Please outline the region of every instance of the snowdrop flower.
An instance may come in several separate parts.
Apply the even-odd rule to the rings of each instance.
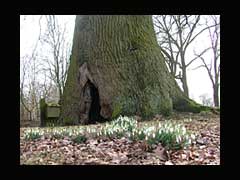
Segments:
[[[186,132],[186,128],[184,127],[182,127],[182,131],[184,135]]]
[[[152,134],[153,138],[155,138],[155,133]]]
[[[182,140],[181,136],[179,136],[181,135],[177,136],[177,143],[181,142]]]
[[[155,127],[153,126],[151,127],[149,127],[149,131],[154,131]]]
[[[191,134],[191,138],[194,139],[196,138],[194,134]]]

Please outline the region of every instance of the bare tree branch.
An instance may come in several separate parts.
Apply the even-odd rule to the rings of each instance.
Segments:
[[[186,64],[186,66],[187,68],[190,64],[191,66],[191,63],[195,61],[195,60],[199,58],[199,56],[201,56],[207,52],[207,51],[211,49],[211,47],[207,48],[204,50],[199,54],[191,60],[190,61],[190,62]],[[196,55],[196,54],[194,51],[195,55]]]
[[[217,16],[210,16],[212,17],[214,22],[213,25],[208,25],[208,21],[206,21],[206,25],[208,29],[210,39],[210,43],[211,47],[210,48],[212,51],[213,57],[211,60],[211,61],[210,65],[207,65],[205,60],[202,56],[202,54],[196,54],[194,51],[196,58],[200,58],[203,64],[201,67],[203,66],[207,71],[210,79],[212,83],[213,89],[213,94],[214,104],[215,106],[219,106],[219,101],[218,92],[219,86],[220,68],[220,64],[218,64],[218,60],[220,56],[219,51],[219,38],[220,34],[219,29],[219,24],[221,24],[217,21],[219,20]],[[214,27],[213,31],[211,31],[211,28]],[[212,63],[213,65],[213,71],[212,68]]]
[[[196,60],[200,58],[197,56],[193,58],[187,63],[186,62],[185,55],[186,51],[192,42],[201,34],[207,30],[217,26],[220,22],[215,21],[215,24],[208,25],[204,24],[199,24],[202,16],[198,15],[194,16],[195,15],[163,15],[154,17],[154,24],[158,34],[159,43],[161,46],[162,51],[166,58],[166,62],[169,68],[171,73],[175,75],[179,79],[179,75],[176,75],[177,70],[173,68],[178,66],[182,74],[181,82],[184,90],[185,94],[188,95],[187,74],[186,69]],[[197,55],[201,56],[212,48],[207,48]],[[218,39],[218,35],[214,35],[214,39]],[[217,58],[220,56],[219,53],[215,53]],[[216,63],[212,66],[216,69]],[[209,70],[213,70],[211,66],[209,66]],[[216,49],[214,50],[219,52]]]
[[[49,71],[51,78],[57,87],[58,87],[59,97],[61,99],[63,92],[63,88],[65,81],[67,73],[68,67],[66,62],[70,59],[68,59],[69,54],[65,53],[65,48],[69,49],[68,45],[69,46],[70,44],[65,41],[66,35],[66,23],[64,26],[60,26],[59,22],[58,24],[58,19],[53,15],[48,15],[46,16],[45,16],[47,24],[47,30],[42,38],[43,42],[49,45],[52,50],[53,59],[49,58],[46,61],[49,67],[47,70]]]

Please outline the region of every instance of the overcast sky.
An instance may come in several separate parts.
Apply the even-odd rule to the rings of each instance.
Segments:
[[[199,96],[203,94],[208,94],[208,96],[212,98],[212,86],[206,70],[204,68],[200,68],[196,70],[190,70],[195,67],[196,67],[202,63],[199,61],[195,61],[187,70],[187,78],[189,89],[189,93],[190,97],[200,103]],[[36,16],[29,16],[21,15],[20,18],[20,58],[27,54],[30,54],[33,48],[37,41],[39,34],[39,24],[38,20],[40,16],[34,15]],[[201,37],[190,46],[187,52],[186,58],[190,60],[193,56],[193,49],[200,53],[205,47],[209,47],[210,41],[207,32],[201,35]],[[74,28],[75,20],[75,15],[60,16],[63,23],[67,23],[68,33],[68,37],[72,40]],[[212,55],[210,53],[206,53],[205,58],[210,63]]]

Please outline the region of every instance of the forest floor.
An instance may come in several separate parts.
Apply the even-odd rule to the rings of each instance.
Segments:
[[[119,138],[112,138],[88,137],[84,143],[75,143],[70,138],[66,137],[61,138],[45,137],[33,140],[27,140],[23,138],[24,133],[28,128],[20,128],[20,165],[88,165],[90,164],[95,165],[101,164],[110,165],[118,165],[116,164],[125,165],[220,165],[220,115],[199,113],[199,114],[184,113],[171,115],[168,119],[183,123],[187,130],[194,131],[197,135],[196,140],[192,145],[179,150],[167,150],[159,144],[149,151],[145,141],[133,141],[125,137]],[[164,121],[168,120],[159,116],[150,121],[139,122],[143,125],[147,123],[153,123]],[[101,124],[87,126],[101,127]]]

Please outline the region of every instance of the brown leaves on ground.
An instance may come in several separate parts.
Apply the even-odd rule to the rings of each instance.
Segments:
[[[144,141],[133,142],[128,139],[124,137],[120,139],[90,139],[86,142],[81,144],[77,144],[73,143],[70,139],[45,139],[43,138],[35,141],[29,142],[21,142],[21,164],[72,164],[76,165],[91,164],[152,164],[164,164],[159,155],[154,153],[146,152],[143,148]]]
[[[213,164],[220,165],[220,127],[219,116],[210,116],[206,117],[190,115],[193,120],[191,121],[185,121],[183,117],[178,117],[178,121],[184,123],[187,129],[197,133],[197,140],[192,146],[179,150],[166,150],[160,143],[152,148],[149,148],[145,141],[132,141],[124,137],[119,139],[97,138],[90,138],[84,143],[78,144],[73,142],[70,138],[66,137],[62,139],[57,139],[50,137],[43,137],[40,139],[29,141],[23,140],[23,129],[20,130],[20,164],[59,165],[65,164],[70,165],[102,164],[113,165],[171,165],[209,165]]]
[[[167,161],[169,159],[168,154],[165,148],[160,145],[153,151],[162,161]]]
[[[185,149],[180,150],[176,151],[170,151],[169,153],[171,157],[170,158],[174,164],[181,165],[219,165],[220,163],[220,121],[219,116],[215,115],[213,115],[209,117],[196,116],[193,118],[195,119],[190,122],[185,123],[186,128],[193,131],[197,133],[197,138],[195,143],[191,146]]]

